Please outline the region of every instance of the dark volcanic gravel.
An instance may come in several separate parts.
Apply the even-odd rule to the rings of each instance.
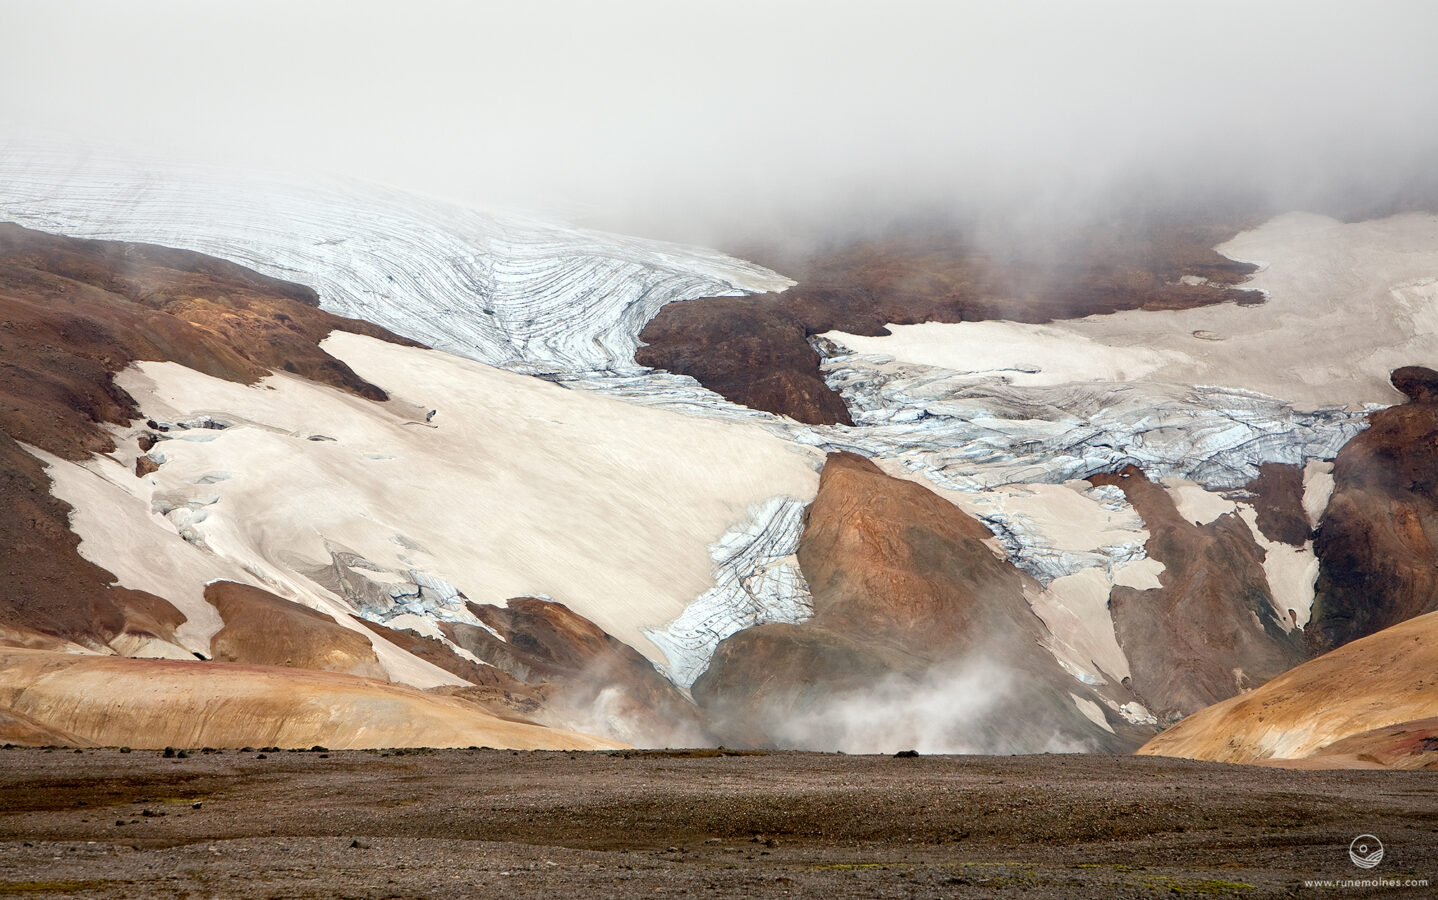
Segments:
[[[1435,896],[1434,888],[1306,889],[1304,879],[1428,879],[1438,886],[1438,775],[1419,772],[1301,772],[1134,757],[1069,756],[892,758],[788,753],[730,755],[714,751],[603,753],[476,751],[323,752],[190,752],[187,758],[165,758],[157,751],[0,750],[0,895],[270,897],[629,896],[685,893],[703,896],[1015,897],[1292,896]],[[1348,861],[1348,842],[1364,831],[1380,836],[1387,853],[1379,868],[1365,873]]]

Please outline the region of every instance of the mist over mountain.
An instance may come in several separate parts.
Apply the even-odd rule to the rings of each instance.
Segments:
[[[37,135],[182,160],[360,177],[469,203],[537,209],[617,231],[729,247],[787,238],[824,239],[927,216],[1035,228],[1132,209],[1152,211],[1227,200],[1261,210],[1380,211],[1435,187],[1430,162],[1438,148],[1438,61],[1431,50],[1438,10],[1422,0],[1361,5],[1333,2],[1040,3],[900,2],[884,5],[784,2],[669,3],[650,0],[539,3],[375,2],[290,4],[275,0],[205,7],[171,0],[53,5],[0,0],[0,117],[6,137]]]

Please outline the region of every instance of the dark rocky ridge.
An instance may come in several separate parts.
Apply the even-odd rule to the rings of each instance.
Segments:
[[[1150,481],[1140,469],[1131,466],[1113,474],[1092,476],[1091,484],[1120,486],[1151,534],[1144,548],[1149,557],[1164,564],[1160,588],[1142,590],[1115,585],[1109,598],[1117,639],[1129,660],[1134,687],[1150,710],[1164,719],[1186,715],[1264,683],[1305,659],[1296,630],[1286,631],[1276,617],[1263,565],[1264,551],[1256,544],[1246,523],[1233,512],[1202,526],[1184,519],[1163,487]]]
[[[1352,439],[1338,454],[1334,469],[1334,491],[1317,531],[1314,550],[1320,561],[1312,617],[1305,635],[1310,652],[1317,655],[1420,614],[1438,609],[1438,371],[1412,365],[1394,371],[1391,381],[1410,398],[1406,403],[1372,413],[1369,428]]]
[[[787,269],[801,283],[783,293],[737,298],[714,298],[667,304],[642,331],[637,363],[691,376],[731,401],[815,424],[852,424],[840,397],[825,385],[819,373],[819,357],[807,338],[835,329],[861,335],[887,335],[886,324],[1004,320],[1035,323],[1134,309],[1180,309],[1225,302],[1260,303],[1262,294],[1235,288],[1257,267],[1223,258],[1210,248],[1239,230],[1235,227],[1157,225],[1092,227],[1047,243],[1021,246],[1005,253],[979,247],[952,231],[928,230],[854,243]],[[1202,284],[1182,284],[1185,275],[1204,279]]]
[[[1265,463],[1259,466],[1259,475],[1245,486],[1251,497],[1256,512],[1258,529],[1268,540],[1285,543],[1295,547],[1303,547],[1311,536],[1312,530],[1303,502],[1304,486],[1304,470],[1302,466],[1277,463]]]

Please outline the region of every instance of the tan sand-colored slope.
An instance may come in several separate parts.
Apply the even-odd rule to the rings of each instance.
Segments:
[[[1201,710],[1149,741],[1139,753],[1241,763],[1306,757],[1345,738],[1385,727],[1438,715],[1438,613],[1428,613],[1353,642],[1296,667],[1252,691]]]
[[[385,673],[367,636],[351,628],[342,626],[328,615],[279,597],[261,588],[221,580],[206,587],[204,597],[220,612],[225,625],[211,640],[212,657],[217,661],[269,666],[281,666],[343,673],[386,680]]]
[[[406,746],[461,747],[472,745],[522,749],[598,749],[616,746],[591,736],[497,718],[459,700],[410,688],[336,673],[203,662],[119,658],[15,649],[0,650],[0,669],[6,674],[0,690],[0,739],[24,742],[41,733],[71,735],[78,743],[142,748],[263,746],[308,747],[317,744],[336,749]]]

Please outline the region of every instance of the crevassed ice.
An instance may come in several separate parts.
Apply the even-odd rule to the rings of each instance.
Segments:
[[[851,449],[866,455],[899,459],[943,489],[974,491],[1015,483],[1059,483],[1130,464],[1141,466],[1152,478],[1184,477],[1213,490],[1239,488],[1257,475],[1259,464],[1275,462],[1301,465],[1310,458],[1330,458],[1366,425],[1367,412],[1336,409],[1303,412],[1271,396],[1231,388],[1150,383],[1097,383],[1018,387],[996,378],[975,383],[945,370],[910,364],[897,365],[888,357],[847,353],[841,348],[824,362],[824,375],[848,403],[857,428],[811,428],[795,438],[822,449]]]
[[[639,331],[665,302],[784,289],[793,283],[765,268],[714,251],[604,233],[445,203],[418,195],[357,183],[314,184],[276,175],[244,175],[199,167],[154,166],[103,156],[80,156],[43,147],[0,144],[0,220],[78,237],[148,242],[206,253],[315,288],[326,311],[373,322],[405,336],[458,355],[527,372],[641,371],[632,363]]]
[[[727,532],[711,547],[716,585],[691,603],[679,617],[665,627],[646,630],[645,634],[669,659],[667,675],[677,684],[688,688],[707,667],[719,642],[742,629],[766,623],[799,623],[813,616],[812,599],[795,557],[802,528],[802,515],[808,501],[776,496],[755,508],[749,521]]]

